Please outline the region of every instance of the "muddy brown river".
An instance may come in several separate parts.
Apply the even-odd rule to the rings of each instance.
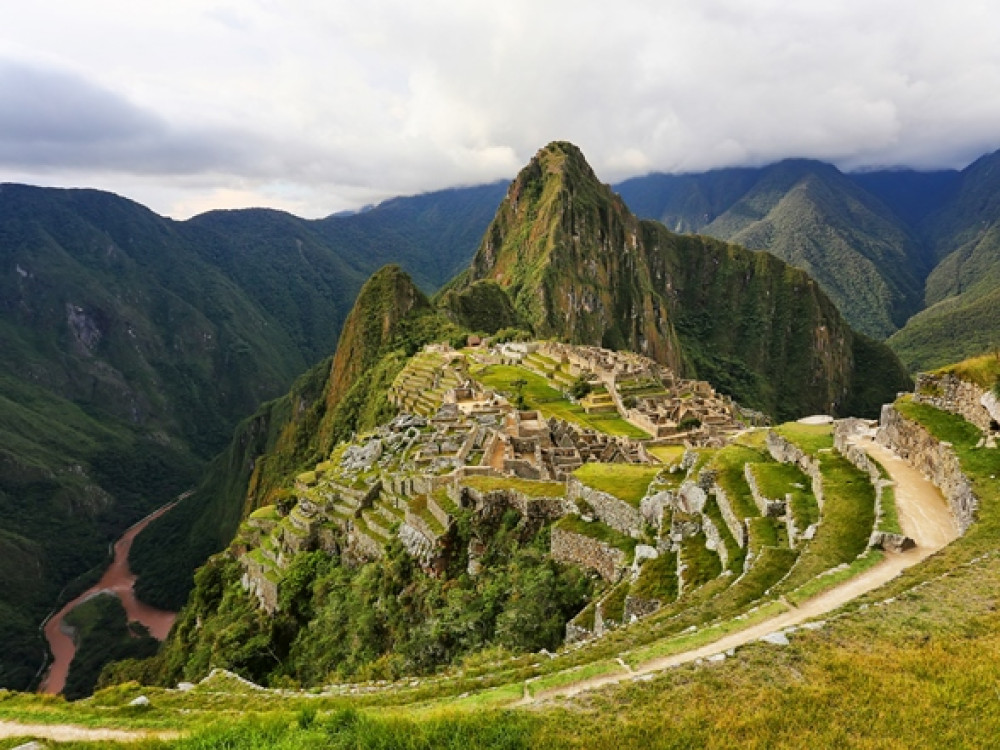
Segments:
[[[134,585],[137,577],[131,572],[128,562],[129,551],[135,538],[148,524],[174,507],[176,501],[161,507],[129,528],[114,545],[113,560],[99,581],[85,592],[68,603],[45,623],[44,632],[54,658],[39,688],[40,693],[58,694],[64,689],[70,666],[75,654],[76,647],[71,635],[72,630],[64,621],[65,616],[81,603],[103,592],[113,593],[122,601],[128,621],[137,621],[147,627],[151,635],[161,641],[166,637],[176,617],[176,613],[157,609],[137,600],[134,591]]]

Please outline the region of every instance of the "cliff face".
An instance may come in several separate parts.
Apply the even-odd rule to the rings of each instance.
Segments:
[[[486,279],[506,290],[519,317],[539,336],[641,352],[688,375],[706,379],[744,403],[785,419],[811,412],[876,412],[879,404],[910,384],[908,377],[894,356],[882,345],[855,334],[814,280],[771,255],[706,238],[677,236],[658,223],[637,220],[609,187],[600,183],[578,148],[558,141],[541,150],[513,182],[481,244],[469,271],[452,285],[457,292]],[[877,370],[871,373],[858,368],[862,362]]]
[[[668,314],[668,303],[656,289],[641,241],[641,224],[608,186],[601,184],[577,147],[558,141],[541,150],[514,180],[479,248],[466,278],[470,282],[488,278],[506,289],[518,314],[541,337],[559,337],[568,341],[636,351],[680,369],[682,352]]]

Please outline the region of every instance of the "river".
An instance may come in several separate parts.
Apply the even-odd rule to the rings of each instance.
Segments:
[[[129,621],[137,621],[147,627],[151,635],[161,641],[166,637],[176,617],[176,613],[157,609],[141,602],[135,597],[134,586],[137,576],[131,572],[128,562],[129,551],[135,538],[148,524],[174,507],[175,501],[161,507],[129,528],[114,545],[113,561],[96,584],[64,606],[44,624],[44,633],[54,658],[39,688],[40,693],[58,694],[64,689],[70,666],[75,654],[76,647],[71,636],[72,630],[64,621],[65,616],[81,603],[103,592],[108,592],[118,596],[122,603]]]

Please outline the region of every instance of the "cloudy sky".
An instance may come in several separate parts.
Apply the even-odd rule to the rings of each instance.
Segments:
[[[609,182],[652,171],[696,171],[723,166],[761,164],[792,155],[825,159],[849,170],[871,166],[958,167],[1000,146],[1000,14],[992,0],[787,0],[507,0],[487,3],[474,0],[172,0],[158,3],[129,0],[0,0],[0,181],[110,189],[179,219],[211,208],[265,205],[314,218],[397,195],[512,177],[540,146],[556,138],[579,144],[601,178]]]

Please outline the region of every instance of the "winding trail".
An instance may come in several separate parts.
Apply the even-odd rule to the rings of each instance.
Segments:
[[[902,553],[887,553],[881,562],[855,577],[804,602],[798,607],[698,648],[656,659],[636,666],[631,672],[599,676],[540,692],[533,696],[527,695],[516,705],[526,705],[549,698],[575,695],[582,692],[655,673],[679,665],[710,657],[747,644],[769,634],[826,614],[852,600],[881,586],[957,538],[958,531],[947,505],[939,490],[918,471],[886,448],[867,438],[857,441],[872,457],[883,465],[895,482],[895,496],[898,516],[903,532],[916,541],[916,547]]]
[[[97,583],[64,606],[46,621],[43,630],[54,658],[39,688],[39,693],[58,694],[64,689],[70,666],[76,651],[72,628],[64,622],[65,617],[78,605],[99,594],[107,592],[116,595],[123,604],[128,621],[137,621],[147,627],[151,635],[161,641],[166,637],[176,617],[176,613],[157,609],[138,600],[134,592],[134,586],[137,576],[131,572],[128,562],[129,551],[136,536],[150,523],[171,509],[188,493],[157,509],[129,528],[115,543],[113,560]]]
[[[175,731],[155,731],[90,728],[73,725],[30,724],[0,720],[0,739],[5,739],[18,737],[43,739],[58,742],[110,742],[131,743],[148,739],[170,740],[179,738],[180,733]]]

